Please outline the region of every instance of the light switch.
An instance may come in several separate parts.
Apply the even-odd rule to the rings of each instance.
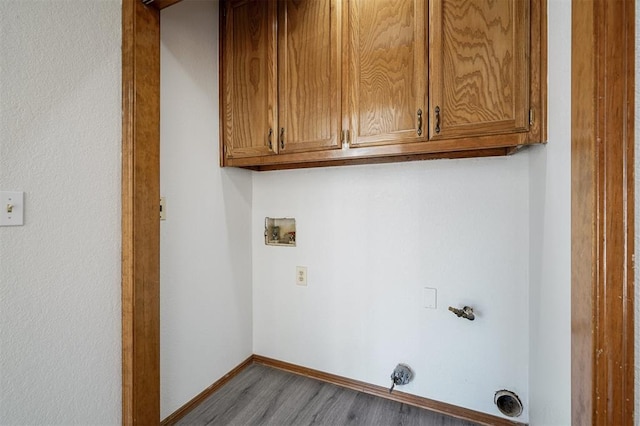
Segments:
[[[20,226],[24,224],[24,192],[4,191],[0,191],[0,226]]]

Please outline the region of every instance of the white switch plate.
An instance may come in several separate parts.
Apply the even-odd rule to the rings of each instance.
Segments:
[[[6,191],[0,191],[0,226],[22,226],[24,223],[24,192]]]
[[[436,309],[437,307],[437,290],[434,288],[424,288],[424,307],[430,309]]]
[[[307,267],[300,266],[296,266],[296,284],[300,286],[307,286]]]

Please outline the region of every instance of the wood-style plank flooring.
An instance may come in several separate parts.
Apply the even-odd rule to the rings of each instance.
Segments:
[[[475,424],[404,404],[377,397],[257,364],[252,364],[240,373],[179,421],[177,425],[236,425],[241,426],[258,425],[291,426],[314,425],[374,425],[475,426]]]

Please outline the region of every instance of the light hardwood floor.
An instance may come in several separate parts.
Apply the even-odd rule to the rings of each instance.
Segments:
[[[376,425],[475,426],[475,424],[396,402],[373,396],[257,364],[248,367],[179,421],[178,425],[275,425],[279,426],[292,425]]]

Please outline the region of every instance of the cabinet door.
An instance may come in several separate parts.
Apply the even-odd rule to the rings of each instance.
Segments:
[[[340,20],[341,12],[338,8],[337,0],[286,0],[278,3],[278,20],[279,122],[279,132],[278,137],[280,153],[313,150],[338,147],[341,121],[340,102]]]
[[[430,5],[430,76],[430,138],[435,139],[529,131],[529,0],[431,0]]]
[[[222,53],[223,57],[222,83],[223,95],[223,138],[227,158],[250,157],[276,153],[277,130],[276,29],[276,2],[260,0],[230,0],[224,5],[225,23],[223,34],[224,40]]]
[[[348,30],[349,66],[345,83],[348,87],[347,104],[351,145],[356,146],[427,141],[427,111],[426,80],[427,76],[426,47],[427,32],[425,0],[350,0],[348,10]]]

